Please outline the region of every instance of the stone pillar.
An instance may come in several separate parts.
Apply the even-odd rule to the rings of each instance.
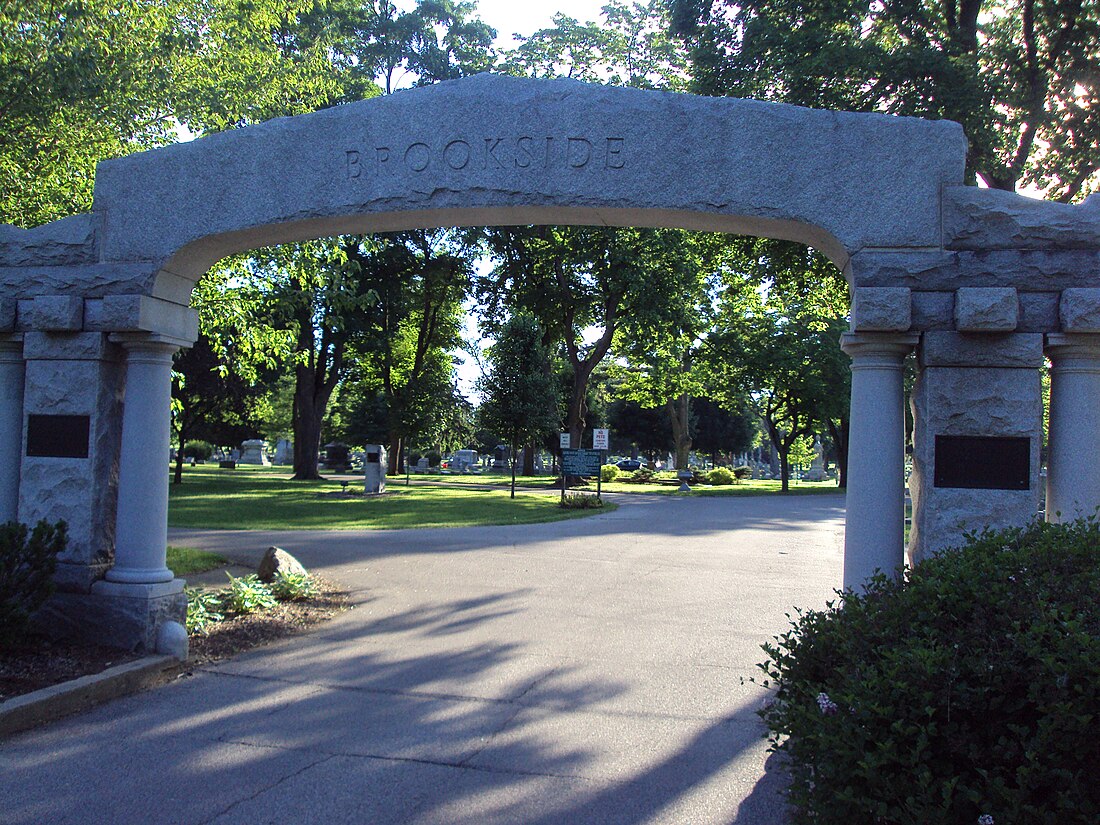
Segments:
[[[25,372],[22,335],[4,335],[0,340],[0,523],[18,519],[19,497],[19,484],[23,437],[23,413]]]
[[[1052,364],[1048,445],[1048,472],[1046,486],[1046,521],[1057,523],[1095,514],[1100,506],[1100,334],[1052,334],[1047,336],[1045,352]]]
[[[904,418],[903,365],[905,357],[917,343],[918,336],[911,334],[869,333],[847,333],[842,338],[841,347],[852,359],[851,401],[843,583],[846,588],[857,588],[878,570],[891,575],[903,565],[904,495]]]
[[[153,584],[171,581],[175,576],[166,566],[168,485],[168,466],[170,443],[171,376],[173,355],[181,346],[180,342],[156,336],[139,337],[113,336],[126,350],[126,388],[124,397],[116,524],[114,565],[106,574],[107,581],[131,584]]]
[[[1026,525],[1037,516],[1039,496],[1039,454],[1042,426],[1040,370],[1043,364],[1043,335],[1038,333],[964,333],[948,331],[923,332],[918,355],[919,372],[912,394],[914,433],[913,472],[910,481],[913,515],[909,546],[910,563],[916,564],[930,555],[963,543],[966,532]]]

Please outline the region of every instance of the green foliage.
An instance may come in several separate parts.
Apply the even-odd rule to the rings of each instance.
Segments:
[[[863,594],[846,592],[824,610],[800,612],[789,631],[764,647],[769,658],[761,667],[776,690],[772,703],[762,712],[774,747],[789,757],[793,781],[790,795],[797,823],[865,822],[934,825],[977,822],[982,814],[999,823],[1094,823],[1100,820],[1100,786],[1093,779],[1100,757],[1097,727],[1100,691],[1100,527],[1092,520],[1066,525],[1041,524],[973,537],[961,549],[944,552],[913,567],[903,582],[878,575]]]
[[[602,465],[600,472],[601,481],[605,483],[615,481],[620,474],[620,468],[613,464]]]
[[[223,592],[208,591],[195,588],[187,588],[185,592],[188,603],[186,621],[186,628],[189,635],[208,634],[210,625],[223,621],[225,617],[222,606]]]
[[[564,509],[582,510],[603,508],[604,504],[602,499],[594,495],[583,493],[566,493],[562,499],[560,505]]]
[[[631,483],[647,483],[654,479],[656,473],[644,465],[637,470],[633,472],[629,478],[622,479],[626,482]]]
[[[733,468],[734,477],[738,480],[743,480],[750,479],[752,474],[752,468],[748,466],[741,466],[739,467]]]
[[[224,607],[235,613],[244,615],[271,609],[276,606],[277,601],[270,587],[259,580],[255,574],[237,578],[227,573],[230,583],[229,589],[223,600]]]
[[[305,600],[315,597],[318,592],[318,587],[313,577],[308,574],[278,570],[270,586],[271,593],[280,601],[298,601]]]
[[[716,467],[708,472],[705,477],[706,483],[716,486],[729,485],[734,483],[739,480],[730,469],[723,467]]]
[[[53,578],[59,554],[64,551],[67,543],[67,525],[63,520],[52,525],[42,520],[30,531],[26,525],[13,521],[0,525],[0,647],[16,641],[25,630],[31,614],[40,607],[53,592]]]
[[[206,460],[210,459],[213,453],[213,446],[208,442],[200,440],[187,441],[184,446],[183,453],[185,457]]]
[[[227,563],[226,558],[217,553],[184,547],[168,546],[166,564],[177,576],[183,576],[208,571]]]
[[[1095,2],[1064,2],[1060,0],[969,0],[943,3],[938,0],[843,0],[839,2],[777,2],[773,0],[672,0],[676,28],[690,45],[694,86],[702,93],[775,100],[821,108],[881,112],[961,122],[968,140],[968,172],[996,188],[1011,190],[1020,182],[1044,188],[1054,200],[1079,200],[1098,187],[1100,120],[1095,79],[1100,71],[1100,9]]]

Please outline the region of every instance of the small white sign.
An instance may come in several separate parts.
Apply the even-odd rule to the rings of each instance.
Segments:
[[[593,434],[593,449],[600,450],[609,450],[609,429],[594,429]]]
[[[570,433],[564,432],[560,433],[559,440],[559,444],[562,449],[566,449],[570,448],[571,444],[571,438]]]

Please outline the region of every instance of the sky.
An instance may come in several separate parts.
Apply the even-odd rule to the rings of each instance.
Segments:
[[[508,47],[514,45],[513,33],[527,35],[551,25],[553,13],[562,12],[583,22],[601,20],[600,11],[606,0],[552,0],[545,4],[529,2],[529,0],[478,0],[478,13],[482,20],[498,30],[497,46]]]

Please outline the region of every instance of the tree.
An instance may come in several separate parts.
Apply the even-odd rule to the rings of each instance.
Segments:
[[[388,435],[390,472],[397,472],[404,445],[410,437],[423,437],[434,431],[448,404],[454,403],[453,362],[449,353],[459,346],[463,302],[472,276],[474,248],[465,237],[451,230],[419,230],[375,236],[372,242],[348,248],[350,263],[379,300],[364,320],[365,335],[359,346],[367,376],[386,399],[389,422]]]
[[[694,426],[694,448],[710,455],[714,464],[718,464],[721,455],[733,456],[751,449],[757,432],[755,421],[749,413],[744,410],[744,402],[720,404],[709,398],[702,397],[693,400]]]
[[[608,422],[612,430],[612,442],[619,448],[630,448],[630,452],[635,455],[640,451],[652,462],[658,454],[667,451],[672,445],[672,438],[669,420],[663,409],[642,407],[638,402],[627,399],[617,399],[610,404]]]
[[[685,48],[668,33],[670,21],[665,0],[653,0],[628,4],[614,0],[602,6],[603,22],[582,23],[562,13],[555,13],[552,19],[554,26],[540,30],[527,37],[516,36],[520,45],[503,56],[501,69],[509,73],[539,78],[568,77],[583,81],[642,88],[684,89],[687,85],[687,56]]]
[[[558,401],[554,379],[550,367],[550,354],[542,340],[542,332],[533,315],[520,313],[513,316],[501,327],[496,342],[489,351],[491,367],[483,386],[485,397],[481,410],[482,419],[486,426],[508,437],[512,452],[511,498],[515,496],[516,464],[520,445],[540,438],[558,426]]]
[[[1081,199],[1099,187],[1100,112],[1097,79],[1100,75],[1100,5],[1079,0],[813,0],[801,3],[760,0],[671,0],[675,30],[690,44],[694,89],[705,94],[724,94],[820,107],[950,119],[962,123],[969,140],[967,172],[994,188],[1013,190],[1022,183],[1043,189],[1049,198],[1066,202]]]

